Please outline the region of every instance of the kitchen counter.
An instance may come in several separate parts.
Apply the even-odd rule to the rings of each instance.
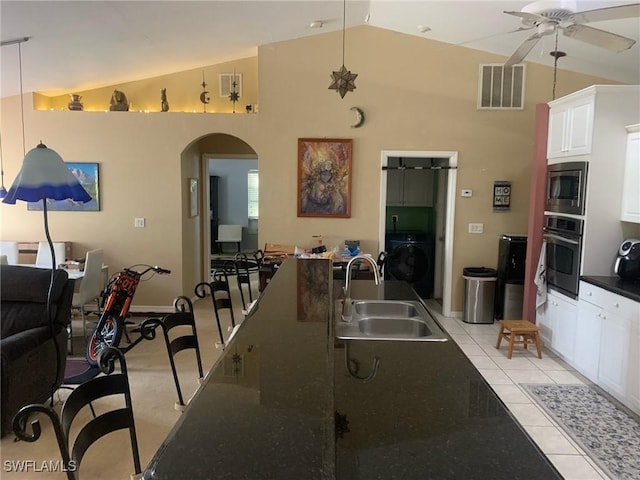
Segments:
[[[581,280],[609,291],[618,294],[640,303],[640,281],[636,281],[624,280],[617,276],[581,276],[580,279]]]
[[[482,377],[454,342],[346,341],[333,339],[333,315],[336,290],[329,260],[288,260],[283,264],[210,373],[147,468],[143,479],[187,479],[228,478],[254,480],[262,478],[287,479],[501,479],[562,478],[506,409]],[[354,280],[351,298],[418,299],[407,283],[388,281],[377,287],[372,281]],[[362,381],[349,374],[344,362],[348,361],[360,377],[369,375],[374,356],[380,359],[379,369],[371,381]]]

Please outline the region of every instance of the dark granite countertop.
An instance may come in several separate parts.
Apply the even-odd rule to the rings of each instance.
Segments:
[[[323,260],[289,260],[285,261],[200,388],[146,470],[143,478],[168,480],[221,478],[248,479],[388,479],[558,479],[562,478],[512,417],[485,381],[453,341],[443,343],[333,340],[334,289],[330,262]],[[406,283],[387,281],[377,288],[372,281],[353,281],[352,298],[414,299],[415,295]],[[374,355],[381,359],[377,375],[366,383],[351,376],[345,367],[347,346],[351,365],[364,375],[369,374]]]
[[[583,276],[579,278],[581,280],[609,291],[620,295],[640,303],[640,281],[624,280],[617,276]]]

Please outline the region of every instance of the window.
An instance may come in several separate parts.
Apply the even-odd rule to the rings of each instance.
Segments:
[[[258,170],[248,170],[248,219],[259,219],[259,181]]]

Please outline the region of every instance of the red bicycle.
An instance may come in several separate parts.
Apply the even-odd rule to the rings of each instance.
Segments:
[[[98,365],[98,359],[101,351],[107,347],[118,347],[123,333],[128,336],[125,329],[125,321],[135,293],[139,283],[144,275],[151,271],[158,274],[171,274],[170,270],[161,267],[142,264],[137,264],[119,271],[110,278],[102,295],[102,301],[103,311],[91,337],[87,345],[86,358],[89,364],[93,366]],[[140,267],[146,267],[141,271],[133,270]]]

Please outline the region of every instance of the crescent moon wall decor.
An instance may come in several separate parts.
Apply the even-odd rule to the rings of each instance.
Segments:
[[[358,107],[351,107],[350,110],[355,112],[356,116],[356,122],[355,123],[350,125],[352,129],[353,128],[358,128],[362,126],[365,120],[365,118],[363,110]]]

